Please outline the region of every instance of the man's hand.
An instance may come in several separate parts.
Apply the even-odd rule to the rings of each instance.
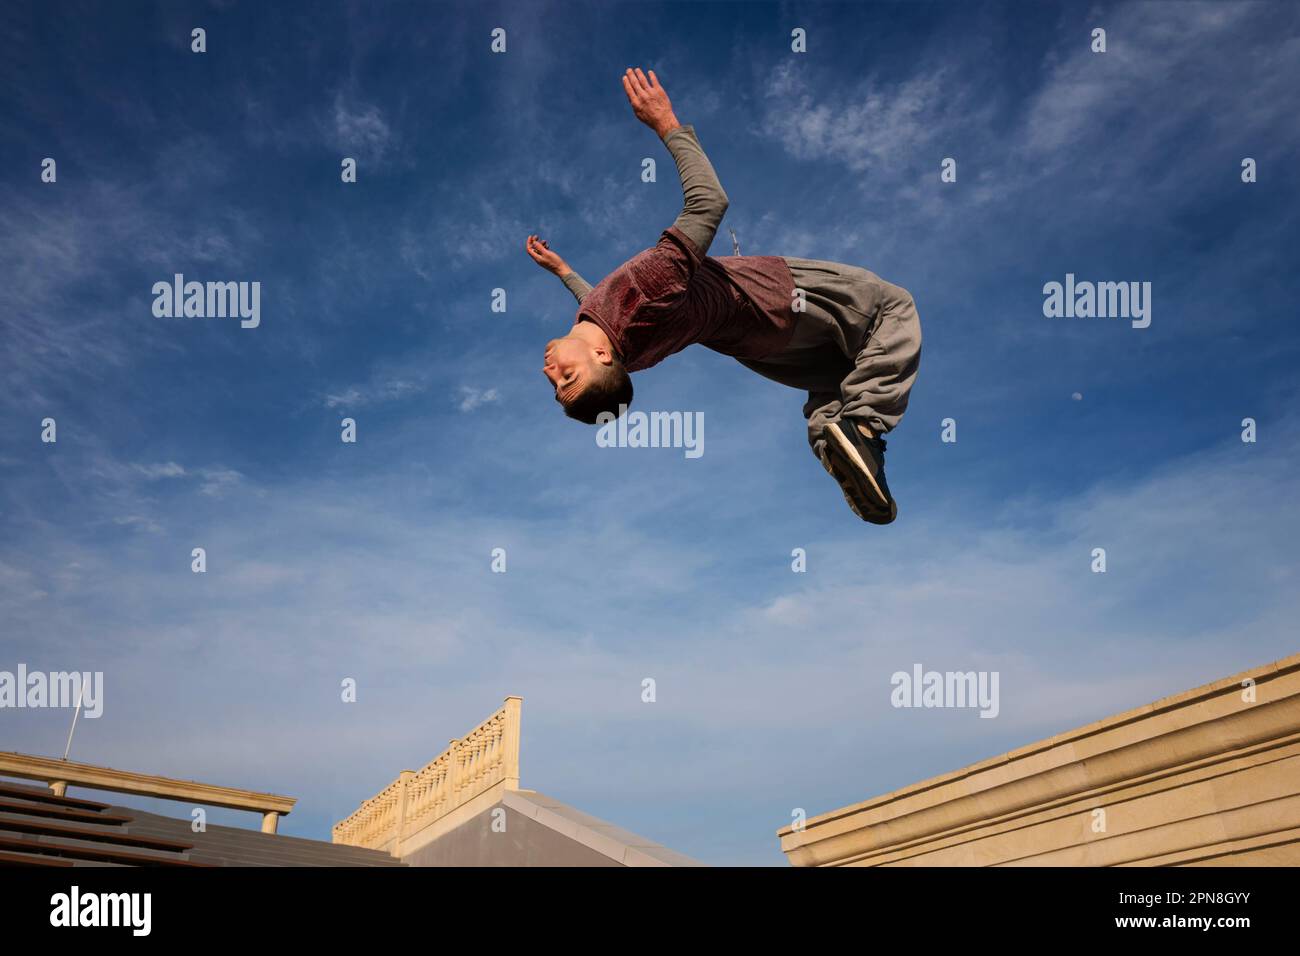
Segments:
[[[536,235],[529,235],[526,244],[526,250],[531,258],[541,266],[558,277],[562,277],[571,270],[562,258],[557,254],[549,249],[547,241],[541,239]]]
[[[672,130],[680,125],[674,113],[668,97],[653,71],[649,72],[649,78],[639,69],[634,70],[629,67],[622,79],[624,89],[636,117],[652,129],[662,139]]]

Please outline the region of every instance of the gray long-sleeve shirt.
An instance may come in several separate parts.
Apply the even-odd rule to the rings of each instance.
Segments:
[[[560,278],[564,284],[575,297],[580,305],[587,293],[591,291],[592,286],[577,273],[572,270]]]

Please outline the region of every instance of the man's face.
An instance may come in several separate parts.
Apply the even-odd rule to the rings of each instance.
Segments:
[[[568,336],[549,341],[545,347],[543,372],[554,387],[557,400],[566,402],[579,395],[585,386],[592,362],[591,345],[575,337]]]

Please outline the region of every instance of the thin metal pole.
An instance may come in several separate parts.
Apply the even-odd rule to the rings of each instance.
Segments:
[[[80,681],[80,690],[77,705],[74,711],[74,717],[63,757],[63,761],[67,761],[70,752],[70,748],[78,717],[84,698],[85,680]]]

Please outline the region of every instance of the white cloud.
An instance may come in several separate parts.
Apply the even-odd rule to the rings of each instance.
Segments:
[[[951,83],[944,69],[928,69],[886,85],[873,78],[846,92],[826,97],[816,96],[800,69],[788,60],[773,71],[767,83],[763,131],[778,140],[792,156],[802,159],[828,159],[844,163],[848,168],[859,172],[880,164],[904,162],[904,158],[925,149],[939,137],[947,122],[957,116],[968,116],[964,95]]]
[[[382,162],[390,151],[394,138],[393,132],[379,107],[374,104],[361,101],[355,95],[339,90],[334,99],[332,120],[334,136],[337,146],[347,154],[366,162]]]
[[[1078,197],[1126,194],[1135,178],[1171,201],[1197,201],[1198,195],[1175,170],[1198,170],[1219,164],[1224,142],[1238,143],[1253,153],[1280,154],[1295,146],[1300,132],[1288,113],[1292,90],[1300,83],[1300,36],[1285,36],[1287,18],[1293,30],[1297,12],[1274,3],[1147,3],[1115,5],[1101,20],[1066,10],[1057,40],[1047,51],[1031,94],[1008,102],[987,62],[971,57],[934,68],[932,59],[918,57],[915,70],[897,76],[870,74],[857,84],[841,84],[836,75],[800,58],[789,58],[763,79],[761,129],[798,159],[837,162],[868,177],[857,181],[860,190],[879,199],[883,188],[909,219],[950,219],[954,206],[937,187],[939,158],[956,157],[965,203],[1016,199],[1068,172],[1077,207],[1088,208]],[[1108,31],[1108,51],[1094,54],[1089,47],[1090,29],[1102,22]],[[925,174],[915,181],[918,164]]]
[[[224,468],[206,468],[198,471],[202,479],[199,489],[200,493],[211,496],[220,497],[242,482],[244,477],[241,473],[232,469]]]
[[[0,335],[8,344],[0,353],[0,396],[22,401],[49,401],[49,394],[61,388],[98,382],[130,365],[138,356],[179,348],[171,326],[151,321],[149,285],[143,281],[136,290],[122,288],[122,276],[145,266],[158,272],[153,279],[169,278],[180,262],[218,263],[223,270],[242,269],[261,240],[261,233],[241,210],[224,207],[210,215],[191,217],[183,204],[164,212],[149,187],[125,187],[112,182],[92,181],[79,186],[75,199],[61,198],[52,191],[40,201],[15,190],[0,197]],[[166,181],[182,192],[187,180]],[[82,296],[73,290],[94,290]]]
[[[140,515],[124,515],[113,518],[113,523],[119,526],[139,529],[156,534],[163,530],[162,526],[148,516]]]
[[[477,201],[467,202],[453,198],[448,200],[454,208],[443,207],[435,214],[428,210],[413,214],[401,232],[399,247],[401,259],[418,275],[431,282],[444,282],[448,267],[499,261],[509,255],[524,256],[523,246],[527,235],[534,231],[519,217],[502,209],[503,203],[484,198],[484,192],[470,193],[470,183],[462,187],[469,194],[478,195]],[[454,228],[448,228],[448,223],[455,223]]]
[[[430,386],[427,373],[414,373],[415,377],[390,377],[382,370],[377,372],[370,382],[363,385],[353,385],[339,391],[327,394],[322,398],[325,406],[331,408],[356,408],[405,398],[425,391]]]
[[[133,466],[140,474],[149,479],[180,477],[186,474],[184,467],[174,462],[168,462],[159,464],[137,464]]]
[[[354,385],[340,392],[328,394],[324,397],[324,403],[328,408],[349,407],[359,406],[366,403],[370,400],[363,391]]]
[[[483,405],[498,402],[500,397],[497,388],[481,389],[470,386],[461,386],[458,407],[461,412],[471,412]]]
[[[1107,129],[1121,136],[1116,152],[1132,154],[1134,147],[1161,140],[1188,120],[1183,98],[1190,87],[1198,89],[1196,110],[1203,121],[1214,123],[1218,109],[1204,98],[1224,99],[1223,107],[1239,101],[1243,80],[1252,67],[1239,57],[1221,58],[1221,48],[1243,43],[1239,28],[1250,23],[1255,14],[1277,6],[1246,3],[1181,3],[1174,11],[1165,3],[1130,3],[1113,8],[1104,19],[1109,45],[1105,53],[1092,53],[1088,39],[1093,21],[1070,20],[1058,46],[1049,53],[1044,83],[1026,107],[1022,142],[1032,153],[1059,155],[1068,164],[1071,155],[1062,152],[1082,139]],[[1222,73],[1227,83],[1220,85],[1206,83],[1207,73]],[[1267,95],[1256,89],[1250,99]],[[1137,143],[1131,134],[1142,133]]]

